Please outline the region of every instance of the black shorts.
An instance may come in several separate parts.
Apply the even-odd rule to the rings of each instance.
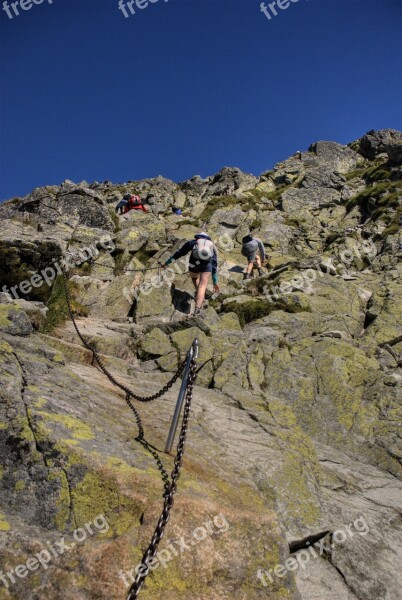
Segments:
[[[192,273],[212,273],[212,261],[204,261],[191,259],[189,265],[189,272]]]

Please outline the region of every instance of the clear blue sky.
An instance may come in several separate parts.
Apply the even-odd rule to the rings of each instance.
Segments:
[[[402,0],[298,0],[269,20],[260,10],[260,0],[157,0],[125,19],[115,0],[48,0],[10,19],[4,10],[0,10],[1,111],[0,200],[29,193],[36,186],[60,183],[63,179],[110,180],[117,182],[163,175],[179,182],[196,174],[207,176],[230,164],[257,175],[285,157],[321,138],[347,143],[373,128],[402,128]]]

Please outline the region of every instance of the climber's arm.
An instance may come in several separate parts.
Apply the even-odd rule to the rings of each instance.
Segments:
[[[194,240],[192,240],[187,242],[168,259],[164,264],[164,266],[168,266],[169,265],[174,261],[184,256],[190,252],[191,251],[194,244]]]
[[[266,258],[265,249],[265,247],[262,241],[258,239],[258,244],[261,261],[264,262]]]
[[[218,267],[217,254],[215,249],[212,259],[212,279],[214,287],[218,287]]]

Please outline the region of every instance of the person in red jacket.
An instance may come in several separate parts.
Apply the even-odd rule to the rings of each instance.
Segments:
[[[132,210],[140,210],[144,212],[144,213],[148,213],[148,209],[145,207],[140,198],[138,195],[132,195],[125,206],[123,214],[125,214]]]

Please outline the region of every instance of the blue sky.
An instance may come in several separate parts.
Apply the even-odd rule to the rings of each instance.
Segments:
[[[402,2],[398,0],[299,0],[269,19],[260,11],[260,0],[156,0],[141,11],[134,4],[135,14],[126,18],[114,0],[46,0],[10,18],[0,9],[0,112],[0,200],[29,193],[36,186],[59,183],[66,178],[119,182],[162,175],[179,182],[196,174],[207,176],[230,164],[257,175],[299,149],[306,149],[314,140],[327,139],[348,143],[372,128],[402,128]]]

